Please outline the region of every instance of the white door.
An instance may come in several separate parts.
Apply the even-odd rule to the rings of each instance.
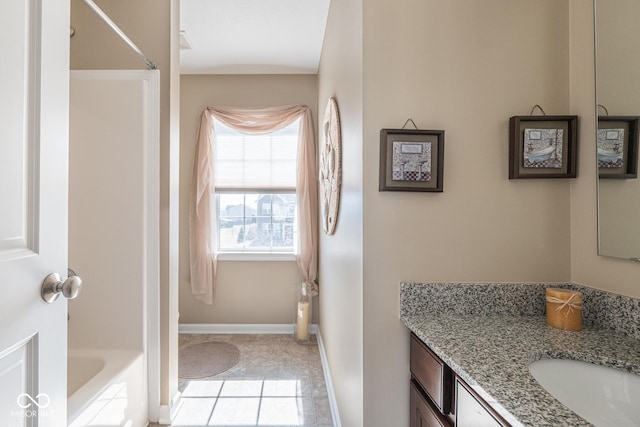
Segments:
[[[51,304],[44,303],[40,294],[41,283],[46,276],[55,272],[66,278],[67,255],[68,105],[69,57],[69,0],[0,0],[0,426],[66,426],[66,384],[67,302],[63,297]]]

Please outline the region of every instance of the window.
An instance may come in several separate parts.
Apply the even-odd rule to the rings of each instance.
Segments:
[[[216,208],[214,212],[217,217],[218,229],[217,248],[219,253],[294,253],[294,240],[297,234],[296,207],[296,163],[299,121],[296,121],[284,129],[269,134],[255,135],[243,134],[215,120],[214,127],[216,134],[214,152],[214,180],[216,188]]]
[[[309,108],[303,105],[284,106],[254,109],[245,109],[230,107],[208,107],[202,112],[197,141],[190,198],[189,223],[191,289],[196,298],[208,304],[212,304],[219,254],[228,259],[239,250],[243,254],[242,259],[246,259],[248,254],[258,254],[251,258],[260,259],[262,253],[268,253],[268,259],[295,259],[305,282],[313,283],[317,277],[318,251],[318,210],[316,157],[312,117]],[[269,143],[256,145],[256,139],[231,132],[219,123],[217,128],[214,123],[218,118],[231,124],[233,128],[251,133],[273,131],[286,123],[298,122],[289,129],[256,138]],[[262,210],[265,221],[258,227],[258,197],[251,199],[255,193],[271,200],[268,213]],[[226,237],[226,246],[236,245],[235,250],[220,250],[220,233],[237,227],[239,232]],[[278,198],[286,199],[288,194],[294,194],[295,187],[297,205],[278,202]],[[269,237],[259,240],[250,236],[252,230],[258,235],[258,228]],[[237,200],[219,200],[226,195],[243,196]],[[256,210],[255,223],[252,223],[252,212],[247,206]],[[297,144],[290,143],[298,132]],[[211,227],[212,221],[220,224],[216,229]],[[294,248],[287,246],[292,239]],[[220,142],[215,135],[221,133]],[[238,240],[243,242],[238,250]],[[236,144],[228,144],[235,139]],[[291,232],[294,239],[288,238]]]

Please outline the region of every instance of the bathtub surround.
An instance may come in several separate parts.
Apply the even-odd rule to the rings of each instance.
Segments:
[[[69,350],[69,368],[67,414],[68,427],[85,427],[91,425],[115,425],[144,426],[148,421],[148,409],[146,395],[146,384],[139,380],[145,376],[145,362],[142,353],[129,350]]]
[[[604,365],[640,375],[640,348],[638,344],[638,315],[640,311],[639,300],[620,296],[570,283],[529,284],[443,283],[412,284],[403,283],[400,287],[401,321],[408,327],[502,416],[514,426],[550,427],[560,425],[585,426],[590,425],[549,395],[530,375],[528,367],[531,362],[543,358],[566,358]],[[583,292],[585,328],[580,332],[564,331],[548,326],[544,318],[546,287],[566,288]],[[606,310],[607,320],[602,318],[602,310]]]
[[[159,172],[155,174],[154,182],[159,185],[159,200],[155,205],[160,211],[158,229],[160,242],[158,257],[160,268],[159,303],[161,312],[151,320],[161,329],[162,339],[150,338],[156,340],[161,352],[161,374],[149,378],[152,387],[161,390],[150,395],[150,418],[168,420],[171,401],[177,391],[178,259],[178,177],[180,140],[179,129],[179,107],[180,85],[179,56],[179,0],[169,0],[161,2],[150,0],[132,0],[124,2],[98,2],[100,6],[119,27],[157,64],[160,75]],[[75,70],[141,69],[145,66],[133,52],[97,16],[82,0],[71,0],[71,25],[77,30],[71,41],[70,69]],[[109,274],[119,276],[123,273],[120,268],[112,266]],[[126,146],[121,152],[121,158],[126,159],[130,154],[130,149]]]
[[[68,341],[70,351],[95,352],[129,351],[136,355],[121,368],[112,368],[112,360],[106,360],[106,366],[99,374],[102,387],[115,387],[122,382],[122,372],[127,371],[124,395],[117,404],[126,406],[126,416],[136,425],[150,418],[149,408],[158,409],[160,402],[160,364],[159,285],[160,281],[159,248],[159,187],[158,182],[160,149],[159,144],[159,97],[160,77],[158,71],[129,70],[76,70],[71,72],[70,94],[69,239],[69,263],[84,280],[82,294],[69,302]],[[83,392],[74,395],[69,401],[69,413],[75,407],[104,400],[104,388],[94,388],[94,395],[85,387]],[[69,362],[69,378],[79,375],[74,364]],[[137,358],[136,369],[127,369]]]
[[[132,70],[72,70],[70,87],[69,246],[69,264],[84,281],[83,292],[69,303],[69,348],[143,349],[146,345],[147,309],[158,315],[158,306],[148,307],[148,299],[157,299],[159,276],[158,252],[159,190],[156,177],[159,172],[159,72]],[[158,328],[154,323],[147,326]]]

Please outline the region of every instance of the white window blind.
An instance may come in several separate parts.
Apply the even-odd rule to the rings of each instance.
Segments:
[[[295,189],[296,183],[296,164],[299,120],[281,130],[273,133],[262,135],[253,135],[243,134],[231,128],[216,120],[214,124],[216,135],[216,145],[214,149],[214,179],[217,189],[251,189],[255,190],[266,189]]]

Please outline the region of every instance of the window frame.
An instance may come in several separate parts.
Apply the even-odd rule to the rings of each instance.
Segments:
[[[265,249],[239,249],[237,250],[221,247],[222,240],[219,233],[224,228],[220,226],[220,218],[226,218],[221,215],[221,210],[220,197],[224,195],[235,195],[243,197],[251,196],[272,195],[292,195],[296,198],[296,193],[295,189],[286,188],[278,189],[274,188],[264,189],[246,189],[233,189],[228,189],[216,190],[214,215],[217,215],[217,233],[218,233],[216,253],[218,254],[218,259],[231,260],[249,259],[254,260],[295,260],[296,241],[298,231],[297,210],[297,199],[295,202],[296,209],[294,213],[292,224],[293,230],[293,241],[291,246],[280,250],[272,246]],[[274,210],[271,208],[269,217],[272,220],[266,224],[270,225],[273,224]],[[246,213],[245,211],[242,217],[244,226],[248,225]],[[257,219],[265,215],[256,216]]]
[[[234,185],[230,186],[217,186],[216,184],[215,189],[214,209],[212,209],[212,215],[216,215],[215,220],[216,227],[212,232],[217,234],[215,251],[218,260],[229,261],[296,261],[296,243],[299,231],[299,222],[297,217],[298,209],[297,205],[298,203],[296,190],[295,186],[279,187],[265,187],[259,188],[247,186],[246,187]],[[260,195],[279,194],[292,194],[295,198],[295,207],[293,225],[293,245],[284,250],[278,250],[271,247],[265,250],[248,250],[245,248],[240,250],[226,249],[221,247],[221,242],[220,233],[222,229],[220,226],[221,213],[220,196],[226,194],[244,195],[244,196],[256,194]],[[273,220],[274,210],[271,205],[270,216]],[[296,143],[296,163],[298,158],[297,145]],[[300,126],[300,120],[299,118],[296,125]],[[214,143],[214,153],[217,148]],[[246,225],[246,215],[244,223]]]

